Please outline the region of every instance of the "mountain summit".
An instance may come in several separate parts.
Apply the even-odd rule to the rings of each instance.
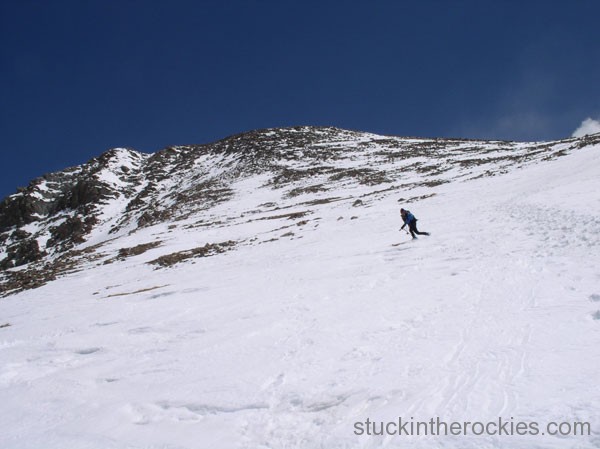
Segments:
[[[171,227],[215,229],[260,219],[276,220],[271,217],[298,210],[298,219],[311,214],[316,221],[319,208],[335,203],[367,207],[373,202],[391,195],[408,202],[436,195],[438,185],[504,173],[524,165],[565,155],[574,150],[599,143],[600,135],[542,143],[389,137],[328,127],[296,127],[291,128],[258,130],[233,136],[211,144],[174,146],[150,155],[123,148],[112,149],[84,164],[40,177],[0,203],[0,265],[3,269],[0,292],[5,294],[40,285],[62,273],[77,269],[79,259],[96,259],[98,264],[106,262],[112,255],[101,252],[103,244],[161,223],[169,223]],[[264,197],[269,199],[261,203],[253,200]]]
[[[596,448],[600,426],[600,391],[597,387],[600,348],[600,135],[539,143],[388,137],[333,128],[302,127],[253,131],[209,144],[170,147],[152,155],[116,148],[82,165],[38,178],[0,204],[1,271],[0,330],[0,447],[37,448],[300,448],[372,448],[399,446],[460,448],[503,447]],[[474,422],[498,432],[499,421],[540,433],[396,434],[399,420],[426,424],[436,419],[475,431]],[[400,230],[400,208],[409,209],[431,235],[414,239]]]

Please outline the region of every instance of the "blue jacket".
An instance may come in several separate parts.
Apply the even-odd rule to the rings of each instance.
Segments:
[[[408,225],[410,225],[415,219],[414,215],[409,211],[406,211],[406,213],[404,217],[403,218],[404,223]]]

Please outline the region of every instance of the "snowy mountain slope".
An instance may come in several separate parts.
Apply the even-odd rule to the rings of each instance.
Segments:
[[[581,147],[597,143],[599,136],[546,143],[487,142],[483,141],[386,137],[332,128],[299,127],[256,131],[234,136],[212,144],[174,147],[149,155],[126,149],[113,149],[81,166],[45,175],[0,203],[0,267],[7,269],[0,279],[0,295],[39,286],[79,267],[82,262],[103,257],[98,248],[107,242],[137,232],[141,228],[167,222],[176,227],[214,227],[238,225],[249,221],[283,214],[295,208],[309,215],[326,204],[340,201],[366,205],[393,192],[408,200],[436,194],[436,187],[444,183],[503,173],[518,166],[563,155]]]
[[[120,152],[130,163],[129,176],[110,180],[120,195],[108,192],[89,214],[99,218],[73,249],[46,249],[41,243],[50,218],[41,218],[19,227],[36,236],[47,257],[5,272],[33,271],[30,265],[56,260],[80,250],[81,260],[69,261],[72,272],[39,287],[1,299],[0,353],[1,447],[337,448],[358,447],[470,447],[589,448],[600,446],[600,390],[596,380],[600,359],[600,147],[599,136],[544,144],[523,144],[443,141],[435,152],[380,160],[371,146],[378,137],[335,130],[340,148],[326,164],[347,171],[306,173],[322,155],[254,157],[248,166],[236,152],[218,153],[213,176],[229,194],[196,211],[188,192],[185,201],[169,203],[175,192],[193,189],[194,170],[184,170],[181,180],[166,176],[177,164],[162,164],[163,174],[147,169],[149,156]],[[510,419],[530,421],[590,421],[591,436],[356,436],[354,422],[366,420],[395,421],[399,416],[426,421],[437,416],[448,421]],[[399,231],[399,206],[408,204],[431,237],[413,241]],[[138,228],[139,222],[151,202],[171,216],[155,216]],[[276,183],[278,172],[304,169],[299,180],[291,175]],[[333,179],[333,175],[359,168],[378,170]],[[391,179],[372,185],[360,176]],[[402,147],[418,140],[389,138]],[[295,196],[291,190],[319,186]],[[500,176],[479,176],[489,171],[506,172]],[[148,194],[151,181],[162,185]]]

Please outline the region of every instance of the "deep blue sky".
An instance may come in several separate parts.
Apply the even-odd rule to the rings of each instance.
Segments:
[[[551,139],[569,136],[585,117],[600,118],[600,2],[595,0],[543,1],[476,0],[278,1],[150,1],[53,1],[0,0],[0,127],[2,151],[0,198],[43,173],[81,163],[111,147],[126,146],[150,153],[171,144],[204,143],[249,129],[296,125],[330,125],[387,134],[436,137],[445,136],[514,139]]]

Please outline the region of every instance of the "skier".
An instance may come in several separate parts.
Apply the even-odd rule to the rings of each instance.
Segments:
[[[417,220],[415,216],[409,211],[401,208],[400,214],[404,223],[401,228],[401,231],[407,225],[409,226],[409,230],[411,235],[413,239],[417,238],[415,234],[422,235],[431,235],[427,232],[422,232],[418,231],[417,226]]]

